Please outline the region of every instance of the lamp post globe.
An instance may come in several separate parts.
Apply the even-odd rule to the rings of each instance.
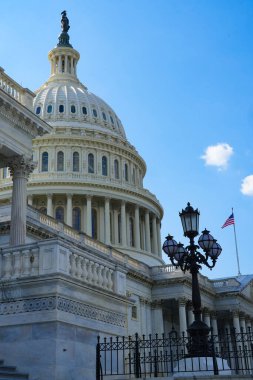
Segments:
[[[188,237],[190,241],[189,245],[185,247],[182,243],[177,243],[170,234],[168,235],[163,245],[163,250],[168,256],[172,264],[177,267],[180,267],[183,272],[189,271],[192,276],[192,301],[194,317],[194,320],[187,330],[189,334],[188,353],[188,357],[213,356],[213,348],[208,337],[211,328],[205,324],[201,319],[201,299],[198,278],[198,274],[203,264],[211,270],[215,265],[218,257],[223,249],[221,247],[206,228],[198,239],[198,245],[195,244],[194,238],[199,235],[199,217],[200,213],[198,209],[194,209],[188,201],[186,208],[182,210],[179,214],[183,228],[184,236]],[[199,248],[203,248],[204,254],[199,251]]]

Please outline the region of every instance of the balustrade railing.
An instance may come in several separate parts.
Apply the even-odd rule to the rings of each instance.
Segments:
[[[34,94],[29,90],[25,88],[24,88],[16,82],[4,72],[4,69],[0,67],[0,89],[1,89],[16,100],[30,109],[32,109],[33,97],[34,99],[35,94]]]
[[[71,276],[81,280],[86,283],[100,287],[107,290],[112,291],[114,287],[114,277],[113,279],[114,270],[105,265],[99,263],[89,259],[77,254],[72,254],[70,257],[70,272]]]
[[[207,376],[216,375],[253,375],[253,341],[252,334],[241,331],[237,333],[234,330],[221,332],[217,335],[210,334],[209,342],[212,353],[212,357],[189,357],[187,354],[187,348],[190,342],[190,338],[184,334],[179,338],[174,332],[167,335],[163,334],[161,337],[149,335],[123,337],[103,338],[98,337],[96,349],[96,380],[101,380],[111,376],[115,380],[124,374],[127,378],[165,377],[177,374],[182,376],[203,375]]]

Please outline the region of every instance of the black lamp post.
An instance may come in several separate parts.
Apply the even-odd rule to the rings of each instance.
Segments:
[[[208,335],[211,329],[201,320],[201,300],[198,279],[198,273],[203,264],[212,269],[215,265],[216,261],[222,250],[221,246],[217,242],[209,232],[205,229],[199,238],[198,243],[200,245],[195,245],[194,239],[199,233],[199,212],[197,208],[195,211],[188,201],[187,207],[179,213],[184,231],[184,236],[188,237],[191,243],[186,247],[182,244],[175,241],[171,235],[168,235],[163,245],[163,250],[168,256],[175,267],[180,267],[183,272],[188,271],[192,274],[192,301],[194,317],[194,322],[188,327],[189,336],[188,353],[188,357],[213,356],[213,351],[208,339]],[[205,254],[198,251],[201,246]]]

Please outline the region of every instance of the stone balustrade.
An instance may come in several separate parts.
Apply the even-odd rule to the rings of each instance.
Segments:
[[[24,246],[16,247],[12,249],[2,249],[2,252],[0,256],[0,270],[1,278],[4,280],[20,278],[20,277],[35,276],[39,274],[39,248],[36,243]]]
[[[28,89],[23,87],[16,82],[4,72],[4,69],[0,67],[0,89],[1,89],[16,100],[31,110],[33,109],[33,99],[36,95]]]
[[[114,270],[105,265],[99,263],[89,259],[77,254],[70,254],[70,272],[71,276],[76,278],[89,284],[100,287],[107,290],[112,291],[114,288],[114,280],[113,273],[114,275]]]
[[[3,248],[0,257],[0,274],[3,281],[21,278],[56,273],[64,273],[85,283],[100,287],[109,291],[114,291],[118,286],[116,283],[118,270],[105,264],[89,258],[82,253],[73,252],[68,248],[62,245],[56,240],[52,240],[49,242],[39,242],[13,248]]]

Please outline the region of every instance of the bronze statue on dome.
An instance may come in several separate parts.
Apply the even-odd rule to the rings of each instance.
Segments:
[[[67,12],[64,10],[65,11],[61,12],[62,17],[61,22],[62,31],[64,32],[68,32],[69,28],[70,28],[69,23],[69,19],[67,17]]]

